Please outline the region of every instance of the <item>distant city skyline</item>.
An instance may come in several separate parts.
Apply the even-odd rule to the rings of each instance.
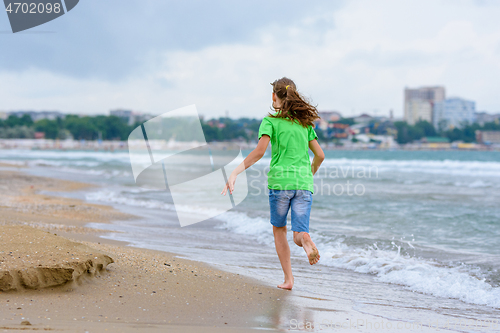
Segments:
[[[0,120],[5,120],[12,115],[17,117],[21,117],[26,114],[30,116],[34,122],[43,119],[48,119],[53,120],[57,118],[63,118],[67,115],[77,115],[78,117],[103,115],[108,116],[116,116],[120,118],[127,118],[128,125],[138,122],[142,122],[157,116],[153,114],[138,112],[133,110],[120,108],[122,109],[109,110],[109,112],[101,114],[83,114],[67,113],[59,111],[52,111],[42,110],[38,111],[32,110],[24,110],[0,111]],[[483,125],[488,122],[496,122],[500,117],[500,113],[492,113],[475,110],[475,103],[467,100],[455,97],[442,101],[451,104],[451,110],[449,107],[447,118],[453,118],[452,122],[447,125],[455,126],[460,123],[462,116],[465,116],[470,123],[474,122]],[[364,113],[352,116],[344,116],[341,112],[334,110],[319,110],[317,114],[321,117],[319,123],[320,127],[325,127],[328,122],[334,122],[343,119],[352,119],[357,123],[377,119],[393,121],[406,121],[405,117],[394,117],[390,115],[381,115],[368,113]],[[468,109],[468,115],[454,115],[454,108],[457,108],[457,102],[469,105],[472,103],[473,107]],[[432,109],[432,121],[428,121],[437,129],[439,128],[439,122],[443,116],[436,116]],[[201,117],[206,120],[222,118],[226,118],[226,115],[208,117],[200,114]],[[244,118],[253,119],[260,119],[264,117],[254,117],[243,116],[239,117],[228,117],[235,120]]]
[[[319,110],[338,110],[346,118],[366,113],[386,117],[392,109],[396,118],[402,118],[404,110],[403,87],[445,86],[449,96],[459,96],[476,102],[476,110],[500,113],[500,102],[496,90],[500,73],[500,2],[485,0],[402,1],[388,0],[318,1],[306,4],[297,0],[269,2],[258,0],[251,3],[240,2],[236,7],[226,0],[185,2],[167,1],[138,2],[112,0],[106,1],[88,0],[79,4],[78,9],[25,33],[0,33],[0,110],[54,110],[74,114],[107,114],[110,110],[124,108],[155,115],[190,104],[196,104],[199,112],[207,118],[225,116],[226,110],[231,118],[265,116],[270,110],[271,82],[284,75],[294,79],[299,89],[317,105]],[[0,15],[0,31],[10,31],[7,15]]]

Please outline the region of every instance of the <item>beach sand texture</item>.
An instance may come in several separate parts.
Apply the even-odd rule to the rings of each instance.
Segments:
[[[101,231],[84,227],[87,222],[108,222],[112,220],[134,218],[105,206],[89,204],[75,199],[60,198],[39,193],[42,191],[63,191],[79,189],[89,185],[26,175],[12,171],[2,171],[0,178],[0,203],[0,330],[23,330],[114,331],[118,332],[147,331],[223,332],[228,331],[242,332],[254,327],[272,328],[273,317],[278,318],[281,305],[286,296],[283,291],[268,287],[242,276],[220,271],[203,264],[182,259],[164,252],[127,247],[125,243],[97,238]]]
[[[61,285],[71,281],[78,281],[83,274],[94,275],[114,261],[112,258],[80,243],[74,242],[46,231],[41,230],[26,226],[0,226],[0,291],[20,290],[25,288],[36,289]]]

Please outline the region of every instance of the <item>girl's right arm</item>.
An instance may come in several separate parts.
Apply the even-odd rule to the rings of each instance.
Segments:
[[[254,164],[263,157],[266,151],[268,145],[270,141],[270,137],[267,135],[263,135],[260,139],[256,148],[251,152],[249,154],[245,159],[231,174],[221,194],[226,195],[228,189],[231,195],[234,190],[234,186],[237,176],[245,170]]]
[[[324,161],[325,155],[322,149],[316,139],[315,140],[309,141],[309,147],[313,153],[314,157],[311,166],[311,170],[313,175],[316,173],[320,166],[323,161]]]

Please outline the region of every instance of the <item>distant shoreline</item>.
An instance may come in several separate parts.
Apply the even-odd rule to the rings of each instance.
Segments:
[[[128,152],[128,142],[116,140],[110,141],[88,140],[63,140],[41,139],[0,139],[0,149],[52,150],[63,151],[89,151],[112,152]],[[337,146],[331,143],[326,144],[320,143],[325,150],[336,151],[334,150],[345,151],[371,150],[380,151],[486,151],[500,151],[500,146],[496,145],[492,146],[488,146],[483,144],[458,144],[458,146],[450,146],[446,147],[423,143],[413,143],[391,147],[384,146],[380,147],[372,143],[354,143],[347,146]],[[256,146],[258,142],[230,141],[225,141],[221,142],[209,142],[211,149],[219,149],[223,150],[231,148],[239,148],[242,150],[253,150]],[[189,142],[175,142],[157,141],[150,144],[159,150],[174,150],[187,148],[191,148],[194,143],[197,147],[199,143]]]

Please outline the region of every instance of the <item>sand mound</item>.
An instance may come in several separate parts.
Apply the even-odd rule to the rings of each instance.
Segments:
[[[114,262],[112,258],[83,244],[71,241],[51,233],[26,226],[0,226],[0,291],[17,290],[26,288],[35,289],[56,286],[72,281],[78,281],[83,275],[94,275],[104,268],[109,264]]]

